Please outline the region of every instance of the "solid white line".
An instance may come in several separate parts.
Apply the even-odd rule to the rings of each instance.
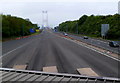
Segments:
[[[120,62],[120,60],[111,56],[111,55],[106,54],[95,49],[84,45],[77,42],[73,40],[66,38],[63,39],[65,39],[75,43],[82,46],[92,50],[99,53],[104,55],[110,58]],[[57,37],[64,38],[59,36]]]
[[[80,44],[78,45],[81,45],[87,48],[99,53],[104,55],[115,60],[120,62],[120,60],[109,55],[99,51],[93,48]],[[76,43],[76,42],[75,41],[75,43]],[[78,43],[77,42],[77,44],[78,44]]]
[[[93,48],[82,45],[83,46],[94,51],[104,55],[115,60],[120,62],[120,60],[109,55],[99,51]],[[80,43],[79,45],[81,45]],[[77,42],[77,44],[78,44],[78,43]]]
[[[104,53],[92,48],[88,47],[87,48],[97,52],[106,56],[115,60],[120,62],[120,60],[109,55]]]
[[[27,43],[22,45],[8,52],[4,54],[0,57],[1,58],[11,53],[16,50],[25,46],[31,42],[29,42]]]

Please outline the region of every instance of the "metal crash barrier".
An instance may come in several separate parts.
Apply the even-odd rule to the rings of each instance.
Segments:
[[[41,81],[46,82],[50,82],[51,80],[51,83],[57,82],[61,83],[62,82],[73,83],[71,82],[76,83],[120,83],[120,79],[119,78],[103,77],[98,77],[88,76],[78,75],[72,74],[56,73],[51,73],[39,71],[33,71],[25,70],[21,70],[6,68],[0,68],[0,72],[2,83],[11,82],[9,83],[14,82],[14,83],[19,82],[33,82],[31,83],[39,82],[43,82]]]

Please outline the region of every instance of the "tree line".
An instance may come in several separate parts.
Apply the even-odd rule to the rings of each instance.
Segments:
[[[64,22],[58,25],[60,26],[56,27],[59,31],[62,31],[67,32],[80,34],[87,35],[92,35],[98,37],[102,36],[101,35],[101,24],[108,24],[110,25],[110,29],[108,31],[106,35],[108,39],[119,39],[120,37],[120,15],[118,14],[114,14],[116,15],[105,15],[107,16],[99,15],[96,16],[92,15],[90,16],[84,15],[80,18],[78,19],[80,20],[68,21]]]
[[[14,37],[21,36],[30,35],[31,34],[29,29],[32,28],[38,28],[37,24],[33,24],[29,19],[24,19],[19,17],[8,15],[1,15],[2,17],[2,37],[5,38]]]

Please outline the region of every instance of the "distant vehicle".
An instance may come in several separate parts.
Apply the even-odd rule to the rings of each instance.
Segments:
[[[63,35],[68,36],[68,34],[64,32]]]
[[[109,44],[109,46],[114,47],[119,47],[119,44],[118,43],[114,41],[110,41]]]
[[[88,37],[86,36],[84,36],[84,39],[88,39]]]

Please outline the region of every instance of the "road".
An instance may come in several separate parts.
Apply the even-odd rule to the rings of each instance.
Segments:
[[[106,41],[105,41],[97,39],[92,38],[86,39],[83,38],[83,37],[72,35],[68,35],[71,37],[75,37],[73,38],[80,39],[82,41],[93,45],[107,50],[115,53],[119,53],[120,51],[119,52],[120,49],[117,47],[111,47],[107,44],[110,42]],[[118,43],[119,43],[119,42],[118,41]]]
[[[14,40],[2,43],[3,47],[2,62],[3,67],[9,68],[13,68],[14,65],[28,65],[27,70],[33,70],[42,71],[43,66],[44,67],[51,66],[56,66],[58,70],[59,73],[63,73],[78,74],[78,73],[76,70],[76,69],[81,68],[91,68],[100,76],[114,77],[118,77],[118,62],[120,62],[113,59],[99,53],[89,49],[83,46],[77,44],[68,40],[62,38],[58,35],[50,31],[44,30],[41,34],[27,38],[18,40]]]
[[[80,40],[86,43],[99,47],[107,50],[111,52],[119,54],[118,53],[120,54],[120,47],[110,47],[108,43],[110,42],[106,40],[95,39],[97,38],[91,38],[89,37],[88,39],[84,39],[83,36],[79,36],[71,34],[68,35],[68,36],[78,40]],[[120,41],[116,41],[117,42],[120,46]],[[59,32],[56,33],[62,34],[62,31],[61,33]]]

